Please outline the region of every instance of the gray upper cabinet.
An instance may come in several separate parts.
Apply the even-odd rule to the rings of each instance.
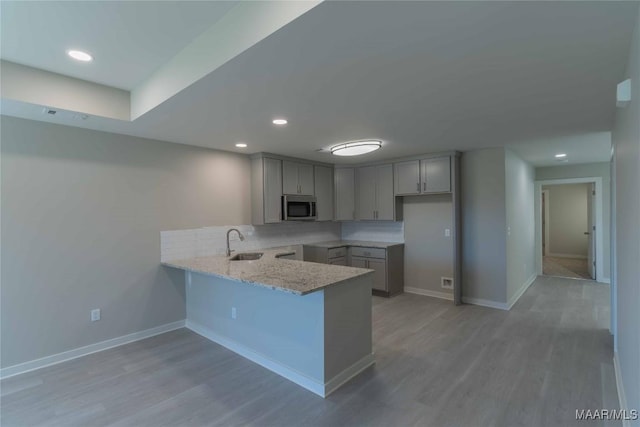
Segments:
[[[334,171],[335,220],[340,221],[355,220],[355,168],[336,168]]]
[[[420,169],[420,160],[412,160],[394,164],[394,173],[395,195],[411,195],[420,194],[421,190]]]
[[[362,167],[357,169],[356,179],[357,207],[356,211],[357,219],[362,220],[372,220],[376,219],[376,166],[370,166],[368,167]]]
[[[451,191],[451,175],[450,156],[440,157],[394,163],[394,174],[395,182],[394,195],[409,195],[439,193],[446,193]]]
[[[383,165],[362,167],[357,169],[356,180],[356,207],[357,220],[394,220],[394,205],[395,207],[393,180],[393,165]]]
[[[283,194],[314,195],[314,166],[310,164],[293,162],[284,160],[286,161],[282,161],[282,172]]]
[[[317,221],[329,221],[334,219],[334,203],[333,168],[329,167],[315,165],[314,167],[315,194],[317,201]]]
[[[277,223],[282,221],[281,205],[282,195],[282,160],[265,157],[252,159],[251,175],[252,183],[251,189],[252,195],[252,224],[257,225],[272,223]]]
[[[421,166],[422,188],[422,193],[443,193],[451,191],[451,175],[450,156],[442,157],[426,159],[420,161]]]

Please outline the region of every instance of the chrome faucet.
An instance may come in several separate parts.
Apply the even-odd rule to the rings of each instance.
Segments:
[[[232,228],[227,231],[226,240],[226,256],[228,257],[230,256],[232,251],[230,248],[230,234],[232,231],[236,231],[241,241],[244,241],[244,237],[242,233],[237,229],[236,228]]]

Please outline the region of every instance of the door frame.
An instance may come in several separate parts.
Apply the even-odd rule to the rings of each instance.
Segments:
[[[544,194],[545,199],[544,210],[544,217],[546,220],[546,226],[544,230],[546,246],[543,248],[544,250],[543,256],[549,256],[549,226],[548,222],[549,218],[549,210],[550,210],[549,206],[550,202],[549,197],[549,190],[542,190],[540,194]],[[542,227],[542,220],[541,225]]]
[[[595,198],[596,210],[591,213],[595,216],[596,231],[595,235],[596,239],[596,282],[606,283],[603,274],[604,270],[603,239],[603,220],[602,177],[585,177],[583,178],[576,178],[545,180],[539,180],[535,181],[535,238],[536,268],[539,275],[543,275],[542,244],[542,214],[541,210],[542,188],[543,185],[557,185],[587,183],[595,183],[595,189],[596,193]]]

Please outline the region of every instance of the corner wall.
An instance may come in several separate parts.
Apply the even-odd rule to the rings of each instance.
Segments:
[[[536,277],[535,258],[535,210],[534,205],[535,199],[534,168],[510,150],[505,149],[505,194],[507,235],[506,240],[506,263],[507,301],[510,307],[526,290]]]
[[[505,192],[505,150],[500,148],[464,152],[461,159],[462,213],[462,240],[463,280],[462,287],[463,301],[502,308],[507,302],[507,279],[506,230],[507,226]]]
[[[165,230],[250,222],[249,175],[249,157],[218,151],[1,116],[1,167],[2,199],[1,237],[1,358],[2,368],[185,319],[184,273],[159,266],[160,231]],[[90,323],[90,309],[102,309],[101,321]]]
[[[616,228],[616,263],[615,282],[617,305],[617,350],[615,358],[616,373],[621,404],[628,409],[640,410],[640,333],[638,328],[640,321],[640,169],[640,8],[632,40],[626,73],[621,79],[631,78],[632,98],[630,104],[624,108],[617,108],[612,136],[614,151],[616,194],[615,220]],[[628,423],[634,426],[640,426],[640,419]]]

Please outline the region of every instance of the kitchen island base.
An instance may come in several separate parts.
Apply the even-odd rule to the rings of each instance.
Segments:
[[[353,278],[305,295],[300,295],[213,276],[186,271],[186,291],[187,327],[197,333],[321,396],[325,397],[375,362],[372,347],[372,313],[371,299],[372,275],[368,274]]]

